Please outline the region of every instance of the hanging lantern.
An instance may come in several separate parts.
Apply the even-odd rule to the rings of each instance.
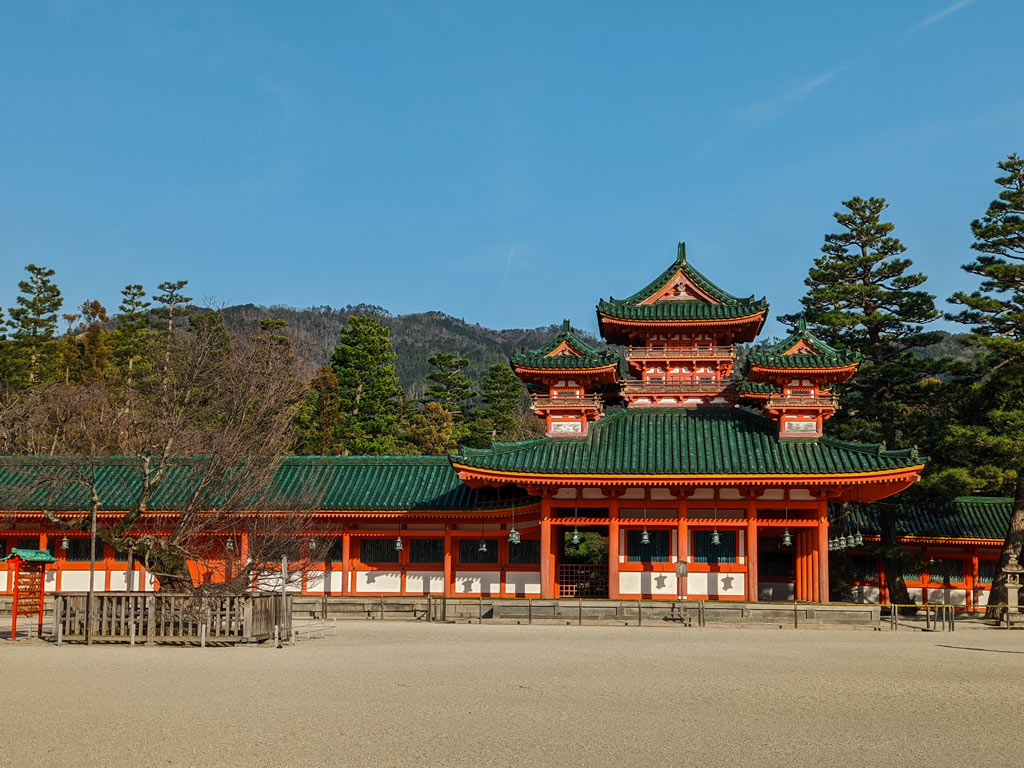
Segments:
[[[69,540],[67,536],[63,536],[60,544],[60,548],[65,551],[69,549]],[[231,543],[229,539],[229,544]]]
[[[835,551],[836,548],[834,539],[829,539],[828,542],[828,550],[831,551]]]
[[[782,547],[788,547],[792,546],[792,537],[790,533],[787,528],[784,533],[782,539]]]
[[[315,551],[318,545],[318,543],[316,539],[311,538],[309,541],[308,545],[311,552]]]
[[[859,531],[855,535],[854,540],[855,546],[859,547],[863,545],[864,541],[863,536]]]
[[[721,540],[719,532],[715,529],[712,533],[711,540],[711,545],[716,546],[720,545]]]
[[[574,528],[571,538],[571,544],[577,547],[580,543],[581,538],[578,530]]]
[[[397,536],[394,546],[395,550],[400,552],[404,549],[404,545],[401,536]]]
[[[520,544],[521,540],[521,536],[517,530],[513,527],[509,530],[508,539],[510,544]]]
[[[650,537],[648,531],[644,529],[641,536],[640,543],[643,545],[650,545]]]
[[[481,539],[478,549],[479,553],[487,553],[487,544],[485,539]]]
[[[855,538],[853,534],[849,534],[846,538],[845,543],[847,548],[853,548],[855,545]]]
[[[842,551],[846,546],[845,539],[841,537],[837,537],[836,542],[836,549]]]

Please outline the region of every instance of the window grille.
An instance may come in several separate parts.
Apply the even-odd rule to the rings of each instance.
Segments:
[[[935,563],[928,566],[930,582],[947,584],[954,583],[962,583],[964,579],[963,560],[936,560]]]
[[[631,530],[627,532],[627,561],[644,563],[653,562],[669,562],[670,544],[670,532],[665,530],[654,530],[648,531],[650,543],[645,545],[641,543],[642,531]]]
[[[758,566],[760,578],[766,580],[780,579],[785,580],[791,580],[795,578],[795,564],[793,555],[779,552],[761,552],[759,556]]]
[[[343,562],[343,541],[339,538],[334,541],[328,551],[327,560],[331,562]]]
[[[509,544],[509,563],[515,565],[536,565],[540,563],[540,544],[539,540],[528,540],[524,539],[518,544]]]
[[[920,568],[914,568],[907,566],[904,570],[902,576],[905,582],[919,582],[921,579],[922,573]]]
[[[694,562],[711,563],[735,563],[737,558],[737,531],[719,531],[720,543],[716,546],[711,543],[712,531],[693,531],[693,556]]]
[[[375,538],[373,539],[365,539],[360,542],[361,561],[365,563],[399,563],[399,552],[395,548],[395,543],[393,538]]]
[[[979,563],[979,570],[978,583],[985,584],[992,584],[999,571],[999,562],[996,560],[981,560]]]
[[[73,562],[88,562],[90,559],[90,538],[69,538],[69,545],[66,554],[66,560]],[[96,561],[103,559],[103,545],[97,540],[96,549]]]
[[[878,579],[877,559],[873,557],[861,556],[850,556],[850,564],[853,570],[854,578],[858,580],[874,581]]]
[[[486,552],[480,552],[480,539],[472,538],[474,539],[461,539],[459,542],[459,562],[462,564],[496,564],[498,561],[498,541],[495,539],[486,539],[487,548]]]
[[[436,539],[424,539],[414,538],[409,541],[409,563],[443,563],[444,559],[444,539],[440,538]]]

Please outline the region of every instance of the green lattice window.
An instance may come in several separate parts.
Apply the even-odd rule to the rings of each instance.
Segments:
[[[983,584],[992,584],[999,572],[999,562],[996,560],[981,560],[979,563],[979,570],[978,583]]]
[[[509,563],[515,565],[538,565],[540,562],[540,544],[539,540],[527,540],[523,539],[519,544],[509,544]]]
[[[474,538],[472,539],[461,539],[459,542],[459,562],[462,564],[496,564],[498,561],[498,540],[494,539],[485,539],[486,543],[486,551],[480,551],[481,540]]]
[[[395,540],[390,538],[373,539],[363,539],[360,544],[360,558],[363,563],[399,563],[399,553],[395,546]]]
[[[962,583],[964,580],[964,572],[963,561],[958,559],[947,560],[939,559],[927,566],[930,582],[947,584],[954,583]]]
[[[855,580],[873,581],[878,580],[878,575],[877,560],[875,557],[861,556],[851,556],[849,559]]]
[[[627,534],[627,561],[644,563],[653,562],[668,562],[670,551],[670,531],[661,530],[648,531],[649,544],[642,544],[643,531],[629,530]]]
[[[444,562],[444,538],[430,539],[421,539],[418,538],[409,540],[409,563],[428,563],[435,564]]]
[[[694,562],[709,563],[733,563],[737,562],[738,536],[736,531],[719,531],[719,545],[712,544],[713,531],[695,531],[693,535],[693,556]]]

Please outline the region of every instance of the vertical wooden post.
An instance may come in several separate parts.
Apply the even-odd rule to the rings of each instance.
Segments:
[[[683,563],[687,563],[689,558],[688,503],[684,495],[679,498],[679,506],[677,520],[677,562]],[[686,598],[688,592],[688,576],[681,578],[680,597]]]
[[[608,534],[609,538],[608,555],[608,586],[610,599],[619,599],[620,593],[620,579],[619,575],[620,563],[620,536],[619,513],[619,501],[613,497],[609,504],[609,517]]]
[[[551,511],[551,496],[544,496],[541,501],[540,542],[541,564],[541,597],[545,599],[552,599],[554,595],[554,579],[552,557],[552,528],[550,519]]]
[[[970,562],[971,566],[970,583],[968,593],[968,605],[972,610],[976,608],[976,599],[979,593],[978,587],[979,579],[979,560],[976,549],[972,554]]]
[[[281,612],[278,624],[284,625],[285,614],[287,607],[287,595],[288,565],[287,555],[282,555],[281,566],[281,595],[280,608]]]
[[[452,528],[451,524],[444,524],[444,531],[443,579],[443,596],[448,597],[452,596],[454,583],[453,560],[453,545],[454,541],[452,533]]]
[[[759,598],[758,573],[758,550],[757,495],[757,491],[752,489],[747,492],[746,515],[746,565],[747,569],[746,580],[746,601],[756,602]]]
[[[342,535],[342,585],[341,594],[344,596],[351,594],[350,582],[351,564],[351,534],[347,531],[347,525]]]
[[[818,602],[829,602],[829,572],[828,549],[828,539],[829,525],[827,513],[827,498],[822,497],[818,504],[818,511],[819,515],[816,559],[818,568],[817,579]]]

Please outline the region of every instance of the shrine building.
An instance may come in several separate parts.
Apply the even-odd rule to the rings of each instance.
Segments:
[[[839,407],[832,387],[855,375],[861,356],[826,345],[800,322],[783,342],[750,350],[740,365],[740,345],[754,343],[769,313],[766,299],[736,297],[692,266],[681,243],[674,262],[629,298],[600,300],[596,314],[603,339],[623,351],[596,348],[564,322],[559,333],[540,349],[514,355],[509,362],[528,390],[533,412],[544,422],[545,436],[437,457],[287,457],[275,473],[275,507],[285,511],[303,489],[317,489],[318,507],[305,534],[314,566],[302,577],[304,593],[354,596],[423,595],[642,598],[729,600],[829,600],[829,555],[839,534],[830,525],[830,508],[852,501],[859,512],[843,519],[853,552],[878,533],[872,504],[904,490],[918,479],[926,461],[914,451],[851,443],[823,436],[823,424]],[[924,602],[951,588],[964,603],[979,604],[988,563],[998,556],[998,521],[979,527],[974,520],[953,536],[902,531],[923,554],[940,550],[944,582],[911,582]],[[88,582],[88,537],[56,529],[38,509],[25,508],[0,518],[0,545],[48,549],[58,557],[57,567],[46,573],[48,590],[85,590]],[[97,589],[152,588],[154,580],[107,549],[97,570]],[[170,471],[159,494],[162,507],[146,510],[154,530],[174,519],[175,500],[191,490]],[[866,558],[856,579],[860,600],[885,600],[885,587]],[[45,500],[56,514],[69,514],[89,508],[82,490],[71,488],[62,498]],[[104,473],[113,488],[131,486],[132,459],[110,459]],[[583,538],[603,542],[603,562],[580,562],[566,553]],[[245,551],[245,542],[227,531],[214,542],[226,562]],[[119,511],[114,490],[100,516]],[[7,471],[0,483],[18,483],[17,472]],[[677,580],[677,565],[685,563],[687,572]],[[0,569],[0,589],[11,589]]]

